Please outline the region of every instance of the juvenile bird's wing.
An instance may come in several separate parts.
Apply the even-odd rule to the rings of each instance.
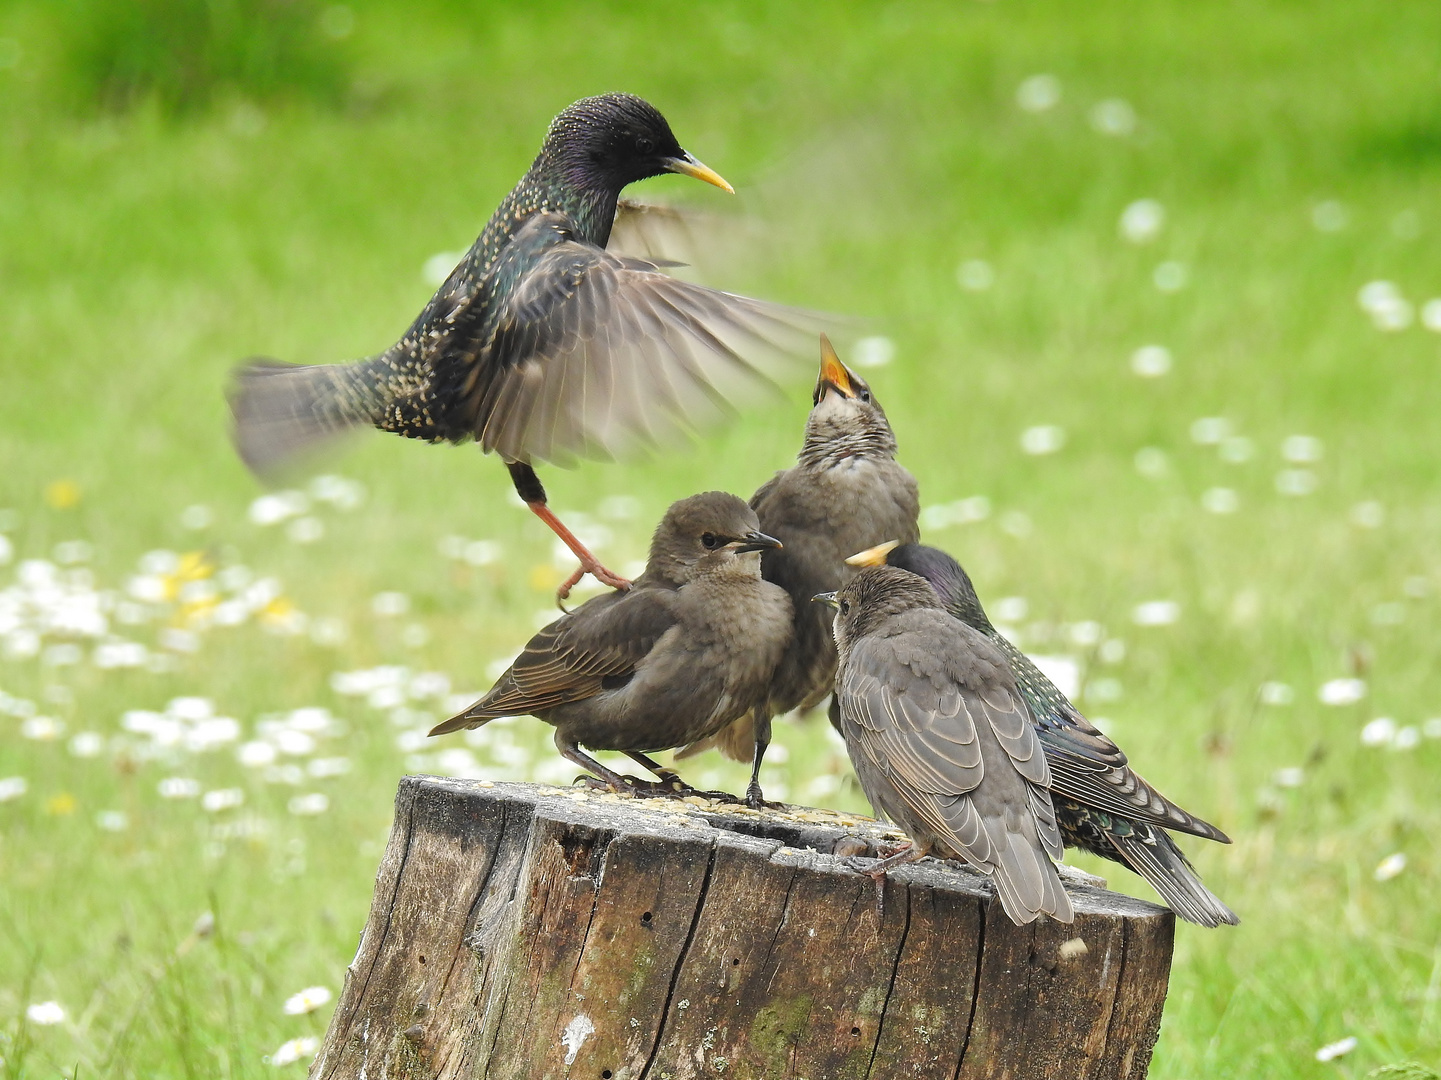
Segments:
[[[1051,778],[1025,703],[980,666],[963,680],[947,678],[937,664],[956,665],[967,642],[908,641],[908,635],[890,639],[866,638],[852,646],[837,683],[841,709],[859,751],[890,779],[899,798],[945,845],[992,874],[1005,909],[1016,923],[1028,922],[1044,911],[1063,921],[1071,921],[1071,907],[1049,858],[1061,858],[1063,842],[1045,786]],[[1003,782],[1008,768],[1027,783]]]
[[[675,594],[672,590],[638,588],[626,593],[615,593],[597,597],[538,632],[491,691],[466,710],[433,729],[431,735],[452,731],[499,716],[527,714],[590,697],[601,691],[608,680],[627,680],[675,621]]]
[[[685,282],[664,274],[654,262],[618,256],[573,238],[562,216],[543,213],[519,232],[495,273],[514,274],[514,287],[496,292],[494,318],[487,309],[474,350],[457,350],[435,374],[438,396],[449,398],[452,385],[464,420],[485,449],[515,460],[543,459],[564,462],[576,456],[605,457],[660,444],[666,437],[730,413],[729,401],[771,384],[785,358],[807,346],[818,319],[810,314]]]
[[[1035,717],[1037,730],[1052,772],[1054,790],[1085,805],[1139,821],[1228,843],[1229,839],[1223,832],[1168,800],[1130,768],[1125,753],[1093,725],[1030,660],[1007,642],[1005,651],[1021,691]]]

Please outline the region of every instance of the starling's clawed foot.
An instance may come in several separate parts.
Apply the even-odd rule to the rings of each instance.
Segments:
[[[591,557],[590,561],[583,559],[577,568],[559,587],[556,594],[558,604],[568,598],[571,591],[587,573],[603,584],[621,591],[628,591],[632,585],[631,581],[609,570],[597,560]]]

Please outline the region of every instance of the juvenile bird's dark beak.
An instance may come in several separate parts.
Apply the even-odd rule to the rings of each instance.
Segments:
[[[822,362],[813,400],[818,404],[826,389],[833,389],[846,398],[852,398],[856,396],[851,373],[839,359],[828,337],[823,332],[820,336]]]
[[[857,567],[880,566],[886,564],[889,553],[900,545],[899,541],[891,540],[855,554],[844,560],[848,565]]]
[[[663,159],[662,163],[667,170],[694,178],[713,185],[731,194],[735,193],[733,188],[726,180],[713,170],[683,150],[682,156]]]
[[[750,531],[741,540],[736,542],[734,549],[737,553],[755,551],[766,549],[781,549],[783,546],[780,540],[765,534],[755,531]]]
[[[819,602],[824,603],[834,608],[838,607],[836,599],[836,592],[832,591],[815,594],[812,598],[812,602]]]

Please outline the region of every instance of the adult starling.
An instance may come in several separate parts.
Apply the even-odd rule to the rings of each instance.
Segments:
[[[709,491],[672,504],[654,534],[646,569],[630,590],[596,596],[540,631],[485,696],[460,714],[435,727],[432,735],[481,726],[498,716],[532,714],[556,727],[555,743],[564,756],[617,788],[654,789],[616,774],[579,749],[622,751],[661,778],[664,792],[678,789],[676,774],[650,759],[646,752],[673,748],[708,736],[761,701],[790,632],[790,601],[782,589],[761,579],[759,550],[780,548],[779,541],[760,532],[755,514],[738,496]]]
[[[794,606],[793,634],[775,674],[765,707],[735,722],[707,743],[682,751],[684,757],[714,745],[736,761],[753,755],[753,773],[747,801],[759,801],[758,768],[770,739],[771,718],[794,709],[811,709],[833,691],[837,658],[829,611],[809,601],[818,593],[836,590],[853,573],[844,560],[857,550],[897,537],[918,538],[919,497],[916,481],[895,459],[897,443],[885,413],[866,382],[841,363],[827,337],[821,336],[822,362],[797,464],[768,480],[751,499],[764,531],[781,539],[785,547],[763,554],[762,575],[787,590]]]
[[[606,250],[621,190],[630,183],[666,172],[682,173],[731,191],[726,181],[681,148],[665,119],[652,105],[633,95],[615,93],[578,101],[557,115],[531,168],[496,210],[478,239],[399,341],[374,357],[351,364],[305,366],[255,362],[238,370],[230,396],[238,451],[251,468],[265,473],[323,437],[365,424],[429,442],[474,440],[506,461],[519,496],[575,552],[581,567],[558,591],[562,599],[585,572],[618,589],[630,583],[605,568],[553,514],[531,464],[534,458],[565,464],[577,456],[607,457],[635,446],[649,446],[700,417],[724,413],[727,398],[766,379],[748,358],[782,350],[778,340],[805,318],[789,309],[676,280],[661,271],[661,261],[622,257]]]
[[[1006,914],[1017,924],[1029,923],[1043,913],[1069,923],[1073,912],[1052,860],[1062,857],[1063,844],[1048,790],[1052,779],[1027,707],[1002,653],[985,637],[947,613],[926,580],[905,570],[882,566],[864,569],[837,591],[816,596],[835,605],[834,629],[840,655],[835,690],[841,729],[857,777],[872,806],[908,834],[912,845],[867,872],[879,880],[889,868],[935,851],[945,857],[961,858],[992,878]]]
[[[1111,740],[1095,728],[1050,680],[989,621],[966,572],[952,557],[934,548],[910,543],[902,545],[884,544],[853,557],[853,565],[871,566],[884,564],[917,573],[930,583],[949,613],[986,637],[1004,656],[1031,712],[1052,773],[1051,791],[1056,813],[1066,844],[1123,864],[1149,881],[1179,916],[1206,927],[1238,923],[1238,917],[1202,885],[1193,868],[1165,829],[1173,829],[1229,844],[1226,834],[1166,799],[1130,768],[1127,757]]]

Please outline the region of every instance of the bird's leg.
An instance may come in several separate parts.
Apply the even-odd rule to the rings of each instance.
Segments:
[[[876,888],[876,901],[878,918],[884,918],[884,895],[885,883],[888,872],[896,867],[920,860],[926,856],[927,850],[911,841],[889,856],[866,867],[859,866],[860,858],[850,857],[843,860],[844,864],[856,872],[872,879]]]
[[[759,810],[766,806],[759,778],[762,762],[770,741],[772,719],[767,708],[763,706],[752,714],[754,735],[753,767],[746,793],[746,804],[752,809]]]
[[[557,729],[554,739],[555,745],[563,757],[593,774],[615,791],[626,791],[633,790],[631,781],[603,765],[582,751],[575,742],[567,738]]]
[[[641,752],[626,751],[627,756],[658,777],[661,783],[668,793],[680,797],[696,795],[719,801],[732,802],[740,802],[735,797],[725,792],[696,789],[684,781],[676,771],[658,762]]]
[[[630,588],[631,582],[607,569],[556,516],[548,507],[545,491],[531,466],[522,462],[506,462],[517,493],[532,512],[550,528],[575,555],[581,565],[557,590],[557,602],[567,598],[572,589],[587,572],[604,584],[623,591]]]

